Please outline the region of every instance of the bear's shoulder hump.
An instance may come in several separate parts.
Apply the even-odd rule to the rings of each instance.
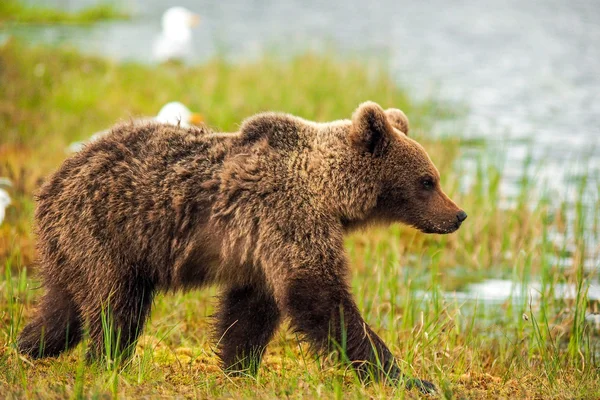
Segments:
[[[299,144],[301,132],[306,124],[299,118],[289,114],[270,112],[264,112],[245,119],[240,128],[240,134],[243,144],[250,145],[264,139],[272,148],[288,148],[297,146]]]

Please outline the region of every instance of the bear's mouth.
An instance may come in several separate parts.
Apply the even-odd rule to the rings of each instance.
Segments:
[[[454,232],[458,230],[463,222],[457,221],[451,223],[446,226],[432,226],[421,228],[420,231],[427,234],[449,234]]]

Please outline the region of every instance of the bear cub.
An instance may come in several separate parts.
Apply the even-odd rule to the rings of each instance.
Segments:
[[[358,106],[351,119],[319,124],[283,113],[261,113],[245,120],[237,133],[217,133],[205,128],[184,128],[152,123],[146,125],[122,124],[69,158],[47,180],[37,195],[36,223],[39,271],[46,290],[33,319],[22,331],[18,340],[19,351],[32,357],[55,356],[80,342],[85,332],[89,333],[89,357],[110,357],[131,352],[149,314],[154,295],[160,290],[179,290],[220,283],[224,290],[215,320],[219,355],[226,371],[256,373],[263,352],[283,318],[289,318],[292,326],[319,351],[339,351],[364,379],[404,380],[389,348],[364,321],[350,293],[347,277],[349,267],[343,246],[344,233],[368,224],[402,222],[427,233],[448,234],[458,229],[467,215],[442,192],[438,171],[421,145],[408,137],[408,118],[398,109],[383,110],[377,103],[367,102]],[[404,382],[427,391],[434,387],[427,381],[413,380]]]

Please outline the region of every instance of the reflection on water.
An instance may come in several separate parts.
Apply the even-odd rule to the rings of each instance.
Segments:
[[[491,279],[482,282],[469,285],[466,291],[462,292],[456,292],[447,295],[460,301],[480,301],[491,305],[496,304],[501,304],[511,301],[515,304],[523,304],[524,300],[531,304],[538,304],[542,294],[543,286],[539,283],[524,284],[507,280],[495,279]],[[572,301],[577,299],[577,287],[573,284],[557,284],[553,286],[554,299]],[[596,303],[600,302],[600,286],[596,285],[591,285],[583,289],[583,294],[587,288],[587,298],[589,303]],[[600,331],[600,315],[596,312],[588,312],[585,319]]]
[[[542,291],[542,285],[539,283],[531,283],[526,285],[521,283],[508,280],[498,279],[490,279],[485,281],[468,285],[467,290],[452,293],[450,296],[454,297],[459,300],[477,300],[492,304],[503,303],[511,299],[522,304],[523,300],[536,301],[540,299]],[[555,284],[553,287],[554,296],[556,299],[575,300],[577,296],[577,287],[572,284]],[[600,301],[600,286],[596,285],[589,285],[588,292],[588,301]]]
[[[547,297],[549,288],[545,289],[539,281],[527,284],[503,279],[489,279],[481,282],[470,284],[462,291],[448,292],[442,294],[447,301],[456,302],[463,310],[476,307],[481,308],[487,312],[479,313],[485,318],[492,320],[497,317],[498,312],[503,313],[504,305],[511,304],[518,307],[527,304],[526,308],[538,306],[544,292]],[[587,293],[587,299],[588,305],[586,315],[586,321],[600,333],[600,314],[598,313],[600,304],[600,284],[583,285],[581,294]],[[577,299],[578,291],[575,284],[557,283],[551,287],[551,296],[555,299],[573,303]],[[430,292],[417,291],[416,296],[424,298],[432,297]]]

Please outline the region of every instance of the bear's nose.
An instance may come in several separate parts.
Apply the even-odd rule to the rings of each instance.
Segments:
[[[462,210],[458,212],[457,217],[457,218],[459,222],[463,222],[467,217],[467,215],[465,211]]]

